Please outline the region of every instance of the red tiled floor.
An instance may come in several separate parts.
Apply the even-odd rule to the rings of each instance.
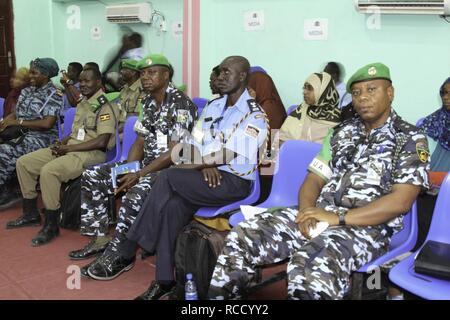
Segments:
[[[31,227],[12,230],[6,230],[5,225],[7,221],[17,218],[22,213],[20,205],[0,213],[0,243],[1,247],[0,264],[0,300],[38,299],[43,300],[109,300],[132,299],[146,290],[155,275],[155,257],[151,257],[143,261],[138,258],[133,269],[114,280],[105,282],[82,278],[80,282],[80,289],[71,290],[67,286],[67,281],[72,274],[67,274],[68,266],[84,266],[90,260],[73,261],[68,258],[69,251],[83,247],[90,240],[80,235],[77,231],[61,229],[61,234],[49,244],[35,248],[30,246],[30,240],[39,232],[40,227]],[[252,295],[250,299],[286,299],[286,286],[284,281],[280,281],[267,287]],[[264,277],[280,270],[286,266],[279,266],[266,269],[263,273]]]
[[[68,290],[67,283],[68,279],[72,274],[66,273],[69,266],[84,266],[90,260],[73,261],[68,258],[69,251],[83,247],[90,240],[80,235],[77,231],[61,229],[61,235],[47,245],[35,248],[30,246],[30,240],[39,232],[40,227],[33,227],[10,230],[5,229],[6,222],[19,216],[21,211],[20,205],[0,213],[0,242],[1,246],[0,265],[0,300],[9,299],[60,299],[64,300],[75,299],[98,299],[103,300],[132,299],[147,289],[150,283],[154,278],[154,265],[155,257],[151,257],[143,261],[138,258],[135,267],[114,280],[105,282],[82,278],[80,282],[81,289]]]

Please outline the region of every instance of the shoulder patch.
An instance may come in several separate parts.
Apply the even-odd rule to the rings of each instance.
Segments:
[[[245,132],[246,135],[256,139],[257,138],[260,131],[257,127],[250,124],[248,124],[244,132]]]
[[[429,153],[428,148],[425,142],[420,141],[416,143],[416,151],[421,162],[425,163],[427,162],[429,157]]]
[[[111,118],[110,114],[104,114],[99,116],[101,122],[102,121],[107,121],[111,119]]]
[[[394,124],[393,124],[395,128],[407,134],[408,134],[412,131],[419,131],[419,129],[415,126],[405,121],[399,116],[398,115],[394,122]]]
[[[251,99],[247,100],[248,105],[251,113],[258,112],[262,112],[261,108],[254,99]]]

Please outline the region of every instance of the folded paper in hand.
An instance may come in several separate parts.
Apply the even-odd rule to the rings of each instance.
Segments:
[[[128,163],[111,168],[111,173],[112,185],[115,190],[117,187],[117,178],[118,176],[139,171],[140,169],[140,164],[137,160],[132,162]]]
[[[254,218],[255,216],[268,210],[267,208],[264,208],[246,205],[241,205],[240,207],[241,211],[245,218],[245,220],[248,220]],[[325,222],[318,222],[315,228],[310,229],[310,235],[312,239],[320,234],[329,227],[329,223]]]

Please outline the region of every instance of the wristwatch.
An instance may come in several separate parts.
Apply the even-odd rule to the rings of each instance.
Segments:
[[[339,226],[345,226],[346,224],[345,220],[345,216],[347,212],[347,210],[342,208],[339,208],[337,212],[339,219]]]

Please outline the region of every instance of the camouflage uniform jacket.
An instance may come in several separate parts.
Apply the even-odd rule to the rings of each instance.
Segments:
[[[428,179],[429,157],[427,141],[426,137],[415,127],[402,120],[393,110],[384,125],[372,130],[368,135],[361,119],[357,117],[343,123],[330,132],[325,140],[321,151],[311,164],[308,170],[317,174],[327,181],[317,201],[317,206],[326,210],[336,212],[340,209],[350,209],[365,206],[383,196],[390,193],[393,184],[411,184],[428,188]],[[385,227],[391,235],[402,228],[403,215],[388,222]],[[397,146],[398,144],[397,160],[393,161]],[[394,169],[392,163],[397,162]]]
[[[15,111],[17,120],[38,120],[50,116],[58,117],[63,107],[63,95],[61,91],[55,87],[55,86],[50,80],[47,84],[40,88],[33,87],[31,86],[23,89],[19,97]],[[51,129],[43,131],[41,130],[29,130],[27,135],[46,141],[52,141],[58,138],[58,130],[56,124]]]
[[[144,98],[142,107],[139,113],[139,119],[137,120],[134,128],[136,133],[145,139],[143,166],[147,165],[169,149],[169,141],[182,141],[185,137],[186,133],[191,131],[195,120],[197,119],[197,108],[189,98],[184,93],[170,85],[166,88],[166,95],[164,101],[158,110],[156,102],[152,96],[148,95]]]

